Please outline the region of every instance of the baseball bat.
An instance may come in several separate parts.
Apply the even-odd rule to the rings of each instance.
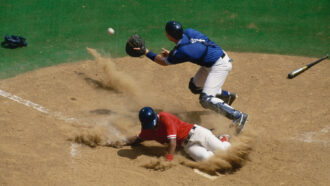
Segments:
[[[328,54],[325,55],[325,56],[321,58],[316,61],[302,67],[295,70],[288,74],[288,78],[291,79],[295,77],[308,69],[320,62],[328,58]]]

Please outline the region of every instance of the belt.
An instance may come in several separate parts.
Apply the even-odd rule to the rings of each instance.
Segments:
[[[223,59],[226,55],[224,52],[220,58],[222,58]],[[233,62],[234,61],[230,58],[229,57],[229,62]]]
[[[196,126],[193,126],[190,131],[187,137],[184,142],[184,145],[186,145],[189,141],[192,135],[193,135],[192,131],[196,129]]]
[[[226,55],[224,52],[221,57],[222,58],[224,58]]]

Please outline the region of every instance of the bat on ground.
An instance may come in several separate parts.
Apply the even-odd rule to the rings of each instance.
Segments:
[[[321,58],[316,61],[302,67],[295,70],[288,74],[288,78],[291,79],[295,77],[308,69],[322,61],[328,58],[328,54],[325,55],[325,56]]]

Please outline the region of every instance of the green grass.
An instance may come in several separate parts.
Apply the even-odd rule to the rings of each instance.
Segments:
[[[172,48],[173,44],[166,39],[164,32],[164,25],[169,20],[175,19],[182,23],[185,28],[191,27],[203,32],[225,49],[229,51],[258,52],[308,56],[314,57],[321,56],[329,52],[330,24],[330,12],[326,9],[330,7],[330,1],[326,0],[257,0],[253,1],[241,0],[234,0],[230,1],[220,0],[138,0],[96,0],[14,0],[10,1],[0,0],[0,38],[7,34],[27,37],[28,47],[11,50],[0,48],[0,78],[5,78],[13,76],[19,73],[42,67],[68,62],[87,59],[91,57],[86,51],[86,47],[95,48],[104,55],[116,57],[124,56],[125,42],[131,34],[137,32],[145,39],[148,47],[156,52],[160,52],[160,47]],[[116,31],[115,35],[109,36],[106,31],[108,27],[113,27]]]

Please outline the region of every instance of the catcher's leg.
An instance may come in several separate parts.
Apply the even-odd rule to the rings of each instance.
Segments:
[[[219,90],[215,96],[220,99],[222,100],[229,105],[231,105],[235,100],[238,97],[236,93],[225,91],[227,90],[221,90],[221,88],[229,72],[231,71],[232,67],[232,59],[226,54],[224,58],[220,58],[212,68],[210,72],[215,74],[216,75],[212,75],[212,79],[209,81],[214,82],[218,82]],[[212,91],[210,91],[206,90],[205,92],[210,95],[214,95]]]
[[[243,128],[245,123],[247,120],[248,115],[233,108],[227,104],[225,103],[220,99],[213,96],[210,96],[202,92],[200,95],[200,101],[201,105],[205,108],[210,109],[225,116],[229,119],[233,120],[234,123],[233,123],[236,127],[236,132],[239,133],[240,133]]]
[[[236,93],[227,91],[226,90],[222,90],[221,93],[217,93],[216,96],[218,98],[222,100],[229,105],[233,105],[232,104],[236,99],[238,97]]]
[[[193,94],[200,94],[201,93],[203,89],[201,87],[197,87],[193,81],[195,79],[191,78],[189,82],[189,86],[188,86],[190,90]]]
[[[204,85],[205,82],[211,69],[212,68],[204,67],[200,67],[198,71],[196,73],[194,77],[190,79],[189,84],[189,88],[193,94],[200,94],[202,92]]]
[[[220,58],[211,68],[204,84],[203,92],[200,95],[200,103],[204,108],[208,108],[224,115],[228,118],[234,121],[234,124],[237,124],[237,132],[239,133],[243,127],[247,119],[247,114],[238,111],[234,109],[221,99],[215,96],[219,92],[227,93],[226,91],[222,91],[221,88],[225,81],[228,75],[232,68],[231,60],[227,54],[224,58]],[[230,101],[228,98],[228,104]],[[228,97],[227,95],[223,97]]]
[[[217,93],[222,93],[222,87],[228,75],[232,68],[232,66],[231,62],[229,62],[230,57],[225,56],[224,58],[219,58],[217,62],[211,67],[207,76],[205,80],[203,88],[203,92],[207,94],[208,95],[216,96]]]
[[[218,98],[222,100],[226,103],[230,105],[235,101],[237,97],[238,97],[236,93],[231,92],[224,90],[222,90],[221,93],[217,93],[216,96]],[[188,87],[193,94],[200,94],[204,88],[196,86],[194,82],[194,78],[191,78],[189,82],[189,86]]]

